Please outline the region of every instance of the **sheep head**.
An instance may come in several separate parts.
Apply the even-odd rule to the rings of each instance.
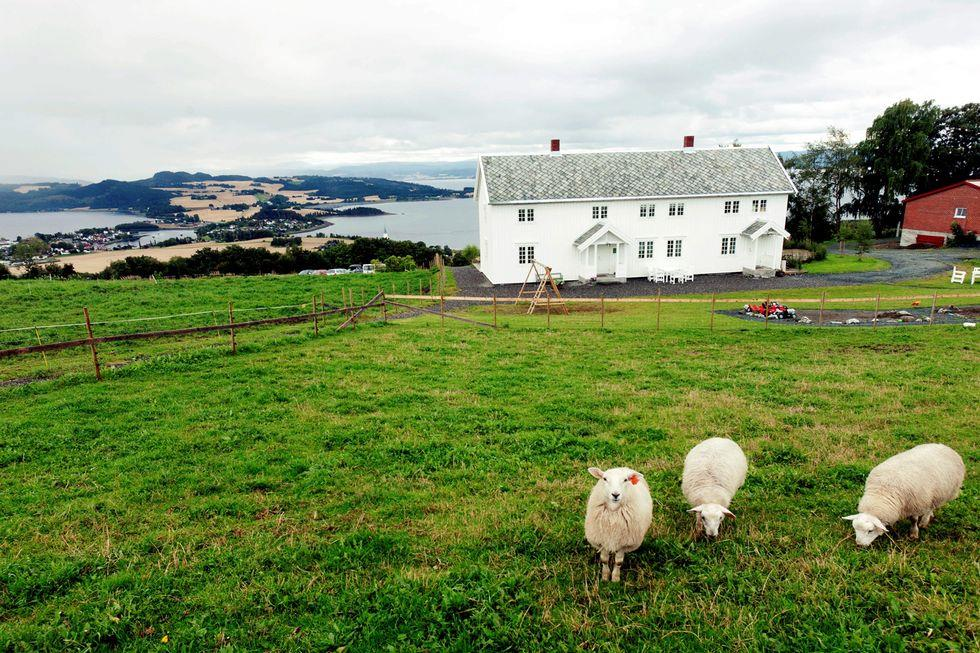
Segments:
[[[695,513],[696,517],[701,521],[706,535],[713,537],[717,536],[722,522],[726,515],[735,518],[734,513],[719,504],[712,503],[702,504],[690,509],[689,512]]]
[[[613,511],[618,510],[624,502],[628,500],[632,493],[636,491],[635,486],[644,478],[642,474],[629,468],[624,467],[612,468],[604,471],[595,467],[589,467],[589,473],[603,484],[605,495],[605,505],[608,510]]]
[[[870,545],[876,538],[887,531],[885,524],[880,519],[873,515],[866,513],[859,513],[841,518],[851,522],[854,529],[856,542],[859,546],[866,547]]]

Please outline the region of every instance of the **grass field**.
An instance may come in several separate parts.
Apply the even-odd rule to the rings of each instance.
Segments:
[[[810,274],[829,274],[859,272],[863,272],[887,269],[892,266],[888,261],[865,255],[859,257],[855,255],[834,254],[830,253],[823,261],[811,261],[803,264],[802,269]]]
[[[611,306],[605,330],[588,311],[551,319],[501,310],[499,331],[424,316],[313,336],[309,324],[242,332],[238,356],[229,355],[225,337],[119,345],[103,355],[131,362],[94,383],[84,350],[51,358],[63,376],[0,390],[0,649],[76,649],[391,650],[976,650],[980,637],[980,540],[976,376],[980,355],[977,333],[958,327],[855,329],[775,328],[719,317],[715,332],[707,330],[704,304],[676,304],[662,332],[652,331],[652,305]],[[74,318],[76,303],[113,318],[194,310],[234,298],[238,307],[290,304],[321,290],[338,303],[340,283],[378,284],[376,279],[250,278],[151,283],[0,282],[6,307],[0,326]],[[904,539],[904,528],[867,550],[856,550],[842,515],[853,513],[868,469],[889,454],[931,439],[958,448],[969,468],[963,496],[943,509],[918,543]],[[598,565],[581,535],[584,503],[593,481],[585,468],[622,464],[644,471],[654,493],[654,524],[642,549],[627,557],[622,585],[598,584]],[[750,459],[749,477],[718,542],[694,542],[678,483],[684,455],[693,443],[716,434],[738,439]],[[832,296],[876,296],[881,287],[832,289]],[[425,273],[384,278],[414,285]]]

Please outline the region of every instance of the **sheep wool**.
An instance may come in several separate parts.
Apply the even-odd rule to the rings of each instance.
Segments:
[[[717,437],[705,440],[693,447],[686,457],[682,479],[682,491],[696,517],[696,527],[699,532],[704,529],[709,536],[716,536],[721,523],[725,515],[735,517],[728,508],[736,492],[744,483],[747,473],[747,460],[739,445],[730,439]]]
[[[859,514],[845,518],[853,522],[859,544],[866,546],[891,525],[904,519],[912,518],[913,522],[910,534],[913,539],[918,537],[918,528],[926,526],[931,520],[934,511],[960,494],[965,475],[965,465],[957,452],[944,444],[930,443],[920,445],[890,457],[872,469],[866,481],[865,492],[858,505]]]
[[[602,565],[602,580],[610,580],[609,560],[611,555],[615,561],[610,578],[614,582],[619,582],[621,566],[626,553],[631,552],[640,547],[652,521],[652,500],[648,486],[642,474],[629,468],[621,467],[603,471],[597,468],[590,468],[589,472],[598,479],[589,496],[585,520],[585,536],[590,545],[598,551]]]

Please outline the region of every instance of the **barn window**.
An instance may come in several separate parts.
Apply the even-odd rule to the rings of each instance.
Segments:
[[[735,254],[736,238],[734,235],[729,237],[722,237],[721,242],[721,255],[731,255]]]
[[[675,240],[667,240],[667,252],[666,254],[667,258],[671,258],[680,257],[682,254],[682,240],[679,239]]]
[[[959,207],[955,209],[954,214],[954,218],[963,219],[967,218],[967,207]]]
[[[518,247],[518,260],[519,264],[530,264],[534,259],[534,245],[522,245]]]

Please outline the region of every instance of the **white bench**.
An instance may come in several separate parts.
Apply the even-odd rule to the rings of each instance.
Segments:
[[[976,281],[980,278],[980,267],[975,266],[972,270],[971,281],[971,285],[974,285]]]
[[[960,270],[954,265],[951,276],[950,283],[955,283],[964,284],[966,276],[966,270]]]

